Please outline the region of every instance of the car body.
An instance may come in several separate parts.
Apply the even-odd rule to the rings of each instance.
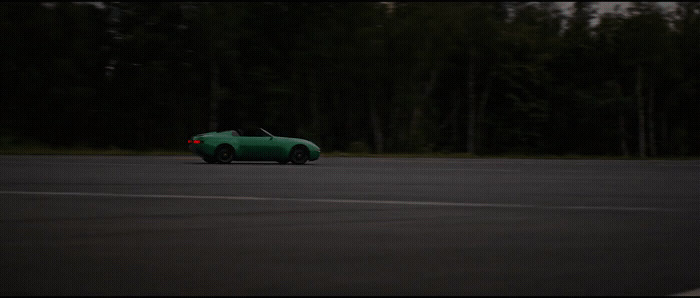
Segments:
[[[188,140],[189,149],[208,163],[229,163],[234,160],[241,161],[276,161],[283,164],[289,162],[296,164],[301,164],[318,159],[320,155],[320,148],[312,142],[304,139],[275,136],[261,128],[229,130],[217,132],[209,132],[197,135]]]

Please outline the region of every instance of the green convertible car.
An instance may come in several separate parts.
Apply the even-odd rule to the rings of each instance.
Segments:
[[[241,161],[275,161],[284,164],[290,161],[295,164],[301,164],[318,159],[320,155],[320,148],[312,142],[303,139],[274,136],[260,127],[255,129],[248,129],[230,130],[218,132],[210,132],[197,135],[188,140],[189,149],[199,156],[208,163],[229,163],[234,160]]]

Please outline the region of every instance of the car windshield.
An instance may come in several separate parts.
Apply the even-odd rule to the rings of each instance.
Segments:
[[[265,133],[265,136],[268,136],[273,137],[273,135],[267,131],[262,128],[259,128],[259,130]]]
[[[241,136],[256,137],[265,137],[272,136],[272,134],[268,133],[268,132],[261,128],[248,128],[246,129],[240,129],[241,135]]]

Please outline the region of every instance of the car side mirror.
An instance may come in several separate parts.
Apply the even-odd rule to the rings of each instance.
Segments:
[[[273,138],[274,137],[270,136],[269,140],[272,140]]]

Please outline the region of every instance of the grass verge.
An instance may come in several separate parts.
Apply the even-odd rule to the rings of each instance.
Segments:
[[[81,147],[65,148],[58,147],[54,148],[48,147],[22,146],[15,147],[0,147],[0,155],[191,155],[191,151],[181,150],[133,150],[117,148],[109,148],[105,149]]]
[[[608,156],[586,155],[537,155],[515,154],[481,155],[477,155],[469,153],[445,153],[441,152],[429,153],[383,153],[379,154],[371,153],[356,153],[335,151],[333,152],[323,152],[320,157],[354,157],[377,158],[463,158],[486,159],[575,159],[598,160],[700,160],[700,156],[675,156],[653,157],[641,158],[637,156]],[[194,156],[193,153],[187,150],[168,150],[164,149],[146,150],[135,150],[116,148],[109,148],[105,149],[84,147],[73,147],[69,148],[24,145],[20,146],[0,146],[0,155],[135,155],[190,155]]]
[[[651,157],[642,158],[637,156],[612,156],[590,155],[574,155],[570,154],[564,155],[547,155],[543,154],[539,155],[515,154],[489,154],[479,155],[468,153],[442,153],[438,152],[434,153],[384,153],[380,154],[368,153],[329,152],[320,154],[323,157],[366,157],[389,158],[462,158],[485,159],[564,159],[607,160],[700,160],[699,156],[673,156]]]

